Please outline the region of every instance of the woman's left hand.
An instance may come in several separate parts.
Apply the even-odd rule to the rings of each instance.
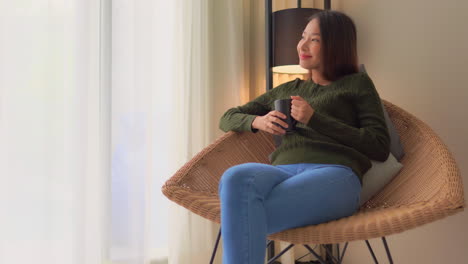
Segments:
[[[307,125],[310,119],[313,115],[315,110],[310,106],[308,102],[301,97],[299,96],[291,96],[292,101],[291,112],[291,116],[296,120],[299,122]]]

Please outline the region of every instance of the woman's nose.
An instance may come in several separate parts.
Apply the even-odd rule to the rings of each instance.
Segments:
[[[303,41],[301,40],[300,42],[299,40],[298,47],[300,51],[305,51],[306,49],[306,48]]]

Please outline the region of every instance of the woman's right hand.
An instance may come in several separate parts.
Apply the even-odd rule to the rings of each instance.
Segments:
[[[252,127],[256,129],[264,131],[275,135],[283,135],[286,133],[285,129],[281,128],[283,127],[286,128],[288,127],[287,123],[285,122],[281,119],[280,118],[286,119],[286,115],[278,111],[273,110],[275,111],[270,111],[270,112],[263,116],[257,116],[254,120],[252,124]],[[282,126],[282,127],[279,126],[275,124],[278,124]]]

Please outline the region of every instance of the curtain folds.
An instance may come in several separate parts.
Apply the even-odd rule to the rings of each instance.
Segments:
[[[224,133],[218,127],[219,118],[227,109],[244,103],[265,92],[264,7],[261,1],[196,0],[156,1],[143,0],[134,2],[113,1],[113,71],[112,118],[113,122],[112,227],[112,246],[115,259],[132,263],[146,263],[152,259],[159,263],[208,263],[220,225],[212,223],[165,199],[159,190],[162,184],[199,151]],[[215,263],[221,263],[222,243],[216,256]]]
[[[178,123],[174,141],[180,143],[180,148],[174,148],[174,155],[173,160],[178,160],[178,164],[174,164],[174,169],[179,168],[202,149],[224,133],[218,127],[220,117],[229,108],[239,105],[253,97],[252,87],[256,87],[256,83],[264,81],[264,79],[257,80],[258,76],[252,69],[261,71],[255,66],[260,63],[252,59],[262,60],[263,51],[259,57],[255,57],[252,39],[262,38],[256,35],[250,24],[254,17],[254,5],[259,5],[250,1],[207,0],[189,1],[178,0],[176,19],[178,26],[175,43],[185,43],[186,47],[181,49],[175,65],[180,74],[176,82],[175,88],[179,96],[175,96],[174,106],[180,111],[174,116]],[[219,226],[204,219],[175,204],[171,203],[170,209],[170,239],[169,264],[188,263],[208,263],[214,246]],[[222,245],[221,243],[215,259],[215,263],[221,263]]]
[[[127,1],[123,0],[81,0],[59,1],[0,1],[0,173],[3,183],[0,188],[0,263],[55,263],[92,264],[96,263],[155,264],[208,263],[220,227],[167,200],[161,193],[162,184],[199,151],[224,133],[218,127],[219,118],[229,108],[243,104],[265,92],[264,10],[263,1],[197,0],[154,1],[150,0]],[[214,263],[221,263],[222,247],[221,243]]]
[[[218,22],[223,23],[214,17],[217,9],[216,2],[204,0],[194,1],[180,1],[176,2],[179,12],[175,15],[179,25],[176,29],[175,43],[181,43],[174,65],[181,74],[174,87],[176,91],[173,103],[177,111],[174,116],[175,128],[173,142],[177,142],[177,148],[173,149],[172,156],[174,172],[204,147],[211,143],[215,138],[221,134],[217,126],[217,119],[225,99],[223,98],[230,85],[222,83],[226,72],[234,73],[239,70],[230,71],[233,67],[217,64],[216,52],[227,61],[233,56],[232,51],[233,44],[226,45],[216,41],[214,24]],[[170,223],[169,230],[169,264],[184,263],[208,263],[215,241],[219,226],[171,202],[169,214]],[[215,263],[221,263],[222,245],[215,259]],[[224,17],[232,16],[232,9],[224,9]],[[231,91],[229,98],[237,98],[235,91]],[[226,5],[228,1],[219,1],[218,5]],[[232,88],[238,80],[232,77]],[[232,30],[222,25],[222,29]]]
[[[182,101],[185,95],[178,93],[173,83],[185,73],[174,70],[175,56],[183,50],[183,43],[175,43],[174,36],[176,24],[174,18],[176,11],[173,1],[157,1],[145,0],[135,1],[113,0],[112,5],[112,168],[111,201],[110,249],[111,261],[118,263],[166,263],[168,254],[168,202],[160,191],[160,187],[175,167],[172,158],[173,148],[180,148],[178,142],[183,140],[184,133],[178,131],[174,123],[179,121],[176,114],[179,110],[174,104],[175,97]]]
[[[100,1],[62,1],[0,1],[0,100],[0,175],[2,181],[0,192],[0,263],[101,263],[106,259],[107,179],[104,163],[108,155],[103,137],[102,123],[107,118],[100,109],[105,108],[101,96],[106,88],[101,85],[100,70],[101,41],[100,36]]]

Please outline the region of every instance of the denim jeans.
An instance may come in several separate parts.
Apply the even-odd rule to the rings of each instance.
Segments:
[[[223,174],[219,183],[219,193],[221,204],[221,229],[223,245],[223,264],[263,264],[265,259],[267,235],[292,228],[322,223],[352,215],[359,207],[361,187],[358,177],[349,167],[343,165],[306,163],[282,165],[271,165],[259,163],[245,163],[228,168]]]

